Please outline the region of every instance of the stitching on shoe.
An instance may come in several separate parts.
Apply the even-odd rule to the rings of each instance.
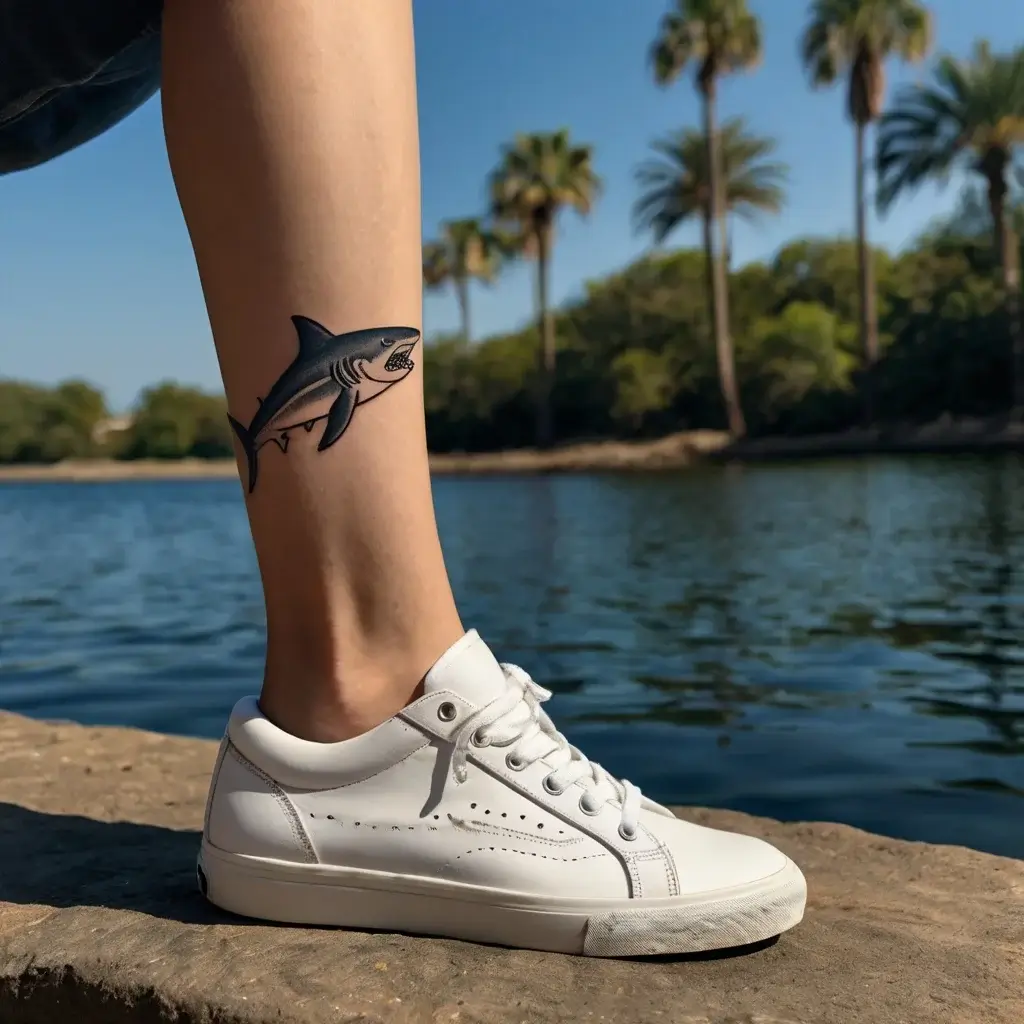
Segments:
[[[631,880],[631,898],[641,898],[643,895],[643,889],[636,861],[635,855],[629,854],[622,854],[623,858],[627,866]]]
[[[531,856],[554,861],[571,862],[607,857],[607,853],[592,854],[575,857],[561,857],[536,853],[532,851],[526,851],[513,848],[493,847],[481,847],[469,850],[454,859],[458,860],[475,852],[510,852],[520,854],[524,856]]]
[[[306,863],[318,863],[318,858],[310,838],[302,823],[297,810],[282,788],[274,779],[244,756],[230,741],[228,747],[239,764],[263,782],[267,786],[284,813],[289,823],[293,837],[304,853]]]
[[[654,850],[649,850],[633,855],[633,859],[638,863],[643,863],[662,859],[662,855],[660,851],[656,849]]]
[[[653,834],[651,830],[644,825],[640,825],[640,831],[654,844],[655,850],[647,850],[636,855],[636,860],[660,860],[665,866],[665,877],[669,887],[669,896],[679,896],[679,877],[676,871],[676,863],[668,847]]]

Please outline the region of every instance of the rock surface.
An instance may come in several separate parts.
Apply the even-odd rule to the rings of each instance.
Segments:
[[[731,813],[681,809],[684,816],[769,837],[805,867],[812,893],[806,920],[775,944],[729,957],[608,961],[490,948],[447,940],[267,926],[229,917],[206,904],[194,889],[193,864],[214,744],[128,730],[86,728],[0,715],[0,1023],[9,1024],[143,1024],[155,1021],[212,1024],[356,1022],[532,1024],[603,1021],[630,1024],[1016,1024],[1024,1021],[1024,863],[957,848],[900,842],[832,824],[781,824]]]

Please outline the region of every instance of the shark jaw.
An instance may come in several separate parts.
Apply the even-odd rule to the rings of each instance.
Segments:
[[[384,371],[389,373],[401,370],[411,371],[415,366],[410,355],[416,343],[416,341],[401,345],[392,352],[388,357],[384,365]]]

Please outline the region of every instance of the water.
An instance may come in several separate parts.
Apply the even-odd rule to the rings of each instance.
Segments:
[[[520,663],[556,694],[554,713],[567,734],[593,756],[663,801],[726,806],[787,819],[832,819],[907,838],[959,843],[1024,858],[1024,461],[1008,458],[883,459],[780,466],[714,468],[672,475],[457,479],[436,480],[434,494],[454,587],[466,622],[478,626],[504,659]],[[0,705],[26,714],[214,737],[234,699],[253,688],[261,673],[263,612],[239,489],[234,481],[0,485]]]

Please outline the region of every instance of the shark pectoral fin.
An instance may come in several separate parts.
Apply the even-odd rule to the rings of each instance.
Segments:
[[[334,444],[347,429],[358,401],[358,392],[347,387],[339,395],[331,407],[327,417],[327,422],[322,436],[318,445],[318,451],[322,451]]]
[[[333,337],[330,331],[322,325],[312,319],[299,315],[295,315],[291,317],[297,332],[300,355],[308,356],[314,354],[323,348]]]

